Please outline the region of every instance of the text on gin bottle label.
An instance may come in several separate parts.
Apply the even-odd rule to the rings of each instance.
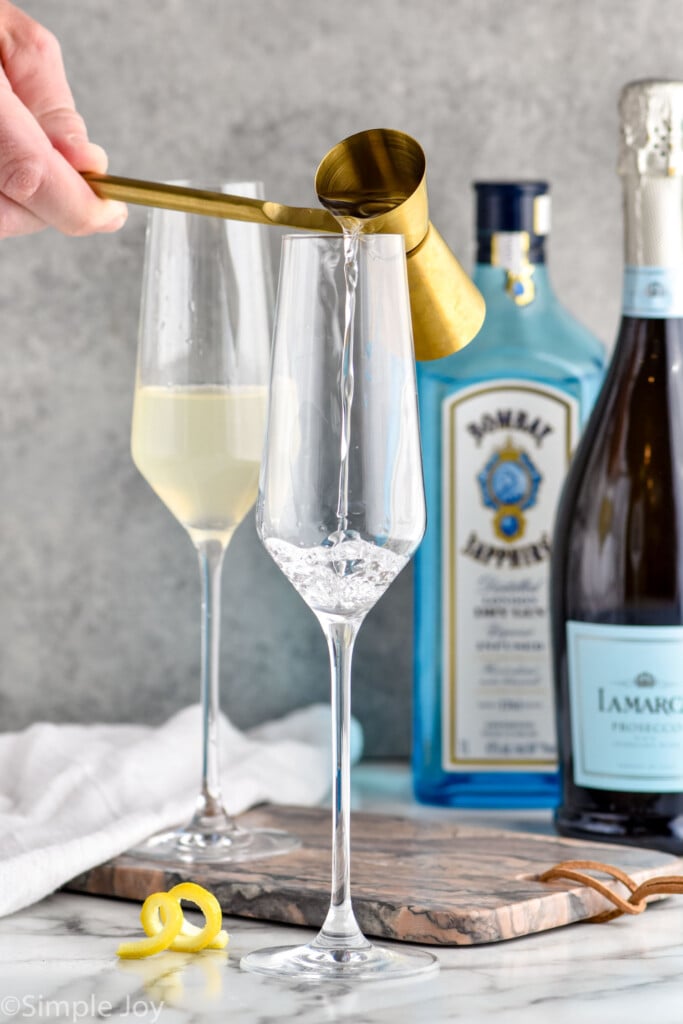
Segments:
[[[444,770],[457,771],[555,770],[556,754],[548,612],[548,574],[551,538],[556,506],[578,431],[578,402],[561,390],[512,379],[463,389],[445,399],[442,408],[443,465],[443,636],[442,745]]]

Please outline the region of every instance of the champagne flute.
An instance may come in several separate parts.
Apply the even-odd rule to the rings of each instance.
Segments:
[[[164,861],[224,863],[283,853],[298,845],[297,839],[277,830],[244,830],[225,812],[221,793],[218,739],[219,715],[219,649],[221,572],[225,551],[235,530],[255,501],[266,414],[272,289],[263,227],[155,208],[148,216],[131,447],[134,463],[155,492],[188,533],[199,555],[202,599],[201,640],[202,761],[200,796],[190,823],[153,836],[134,851],[138,856]],[[259,182],[222,185],[224,191],[257,197],[263,193]]]
[[[331,670],[333,792],[332,797],[332,890],[329,911],[318,937],[306,945],[253,951],[240,962],[250,972],[300,978],[392,978],[435,969],[438,961],[428,952],[408,949],[396,950],[371,944],[362,934],[354,916],[350,892],[350,769],[349,744],[352,647],[363,619],[414,553],[425,530],[425,513],[410,314],[403,236],[379,234],[336,236],[286,236],[283,247],[275,328],[268,421],[256,516],[258,534],[270,555],[317,617],[327,639]]]

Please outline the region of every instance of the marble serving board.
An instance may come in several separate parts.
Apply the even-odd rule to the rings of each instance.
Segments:
[[[615,845],[593,844],[549,836],[359,812],[352,813],[352,889],[354,909],[361,928],[368,935],[409,942],[448,945],[466,945],[500,941],[585,920],[607,907],[606,900],[589,888],[565,882],[539,883],[535,877],[559,861],[570,859],[591,859],[617,865],[639,882],[656,875],[682,873],[683,861],[661,852]],[[286,855],[224,867],[158,865],[123,855],[74,878],[66,887],[73,891],[143,901],[151,892],[167,889],[182,880],[193,880],[213,890],[226,914],[315,927],[321,924],[330,900],[330,809],[265,806],[246,813],[239,820],[246,826],[283,828],[300,836],[302,846]]]

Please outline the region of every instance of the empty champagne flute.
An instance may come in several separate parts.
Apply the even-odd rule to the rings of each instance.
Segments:
[[[222,801],[218,741],[219,711],[219,648],[221,571],[225,552],[235,530],[255,501],[265,425],[273,291],[263,227],[158,209],[150,211],[146,241],[131,449],[135,465],[167,508],[185,528],[199,555],[202,597],[201,658],[202,746],[201,789],[195,813],[190,823],[152,837],[133,852],[155,860],[205,863],[239,861],[286,852],[299,844],[294,837],[276,830],[244,830],[226,813]],[[255,197],[262,195],[260,183],[232,183],[219,187],[224,191]]]
[[[337,236],[286,236],[283,245],[273,350],[269,412],[256,515],[258,533],[270,555],[317,617],[327,638],[331,669],[333,787],[332,798],[332,890],[329,911],[318,937],[306,945],[253,951],[240,961],[243,968],[257,973],[302,978],[379,979],[416,974],[437,967],[435,956],[417,949],[391,949],[369,943],[356,923],[350,895],[350,768],[349,745],[352,650],[361,622],[417,549],[426,526],[410,314],[403,236],[377,234]]]

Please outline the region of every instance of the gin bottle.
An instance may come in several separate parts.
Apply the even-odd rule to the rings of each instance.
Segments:
[[[486,300],[487,316],[479,336],[463,352],[417,367],[428,518],[427,532],[416,559],[415,679],[413,765],[415,794],[423,802],[469,807],[537,807],[554,805],[558,797],[557,754],[551,663],[548,584],[556,505],[579,433],[603,380],[604,347],[561,306],[553,294],[545,263],[545,247],[550,225],[550,194],[546,182],[476,182],[478,256],[473,279]]]
[[[622,321],[604,387],[580,445],[561,502],[552,571],[553,623],[563,799],[555,817],[559,831],[565,835],[646,845],[683,854],[683,82],[647,81],[628,84],[621,94],[621,150],[619,169],[624,186],[625,262]]]

